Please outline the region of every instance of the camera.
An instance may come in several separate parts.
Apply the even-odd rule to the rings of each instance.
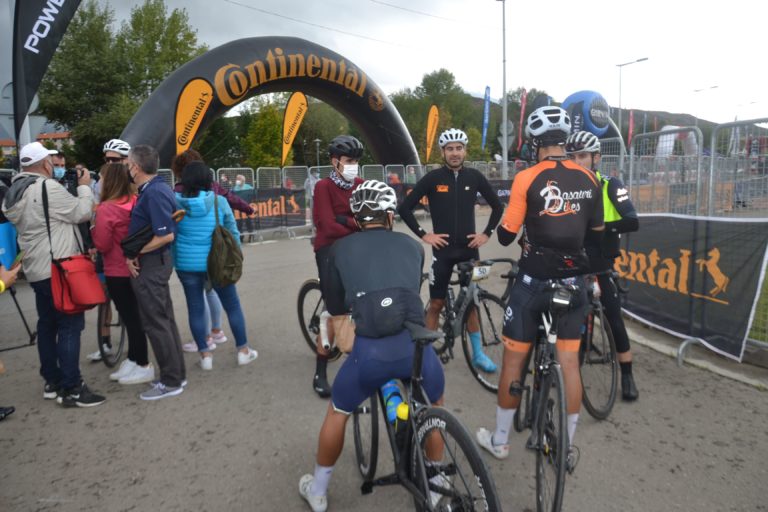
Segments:
[[[63,177],[58,181],[72,196],[77,196],[78,178],[78,174],[76,169],[67,169]]]

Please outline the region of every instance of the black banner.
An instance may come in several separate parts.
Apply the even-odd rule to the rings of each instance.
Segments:
[[[639,232],[632,233],[614,268],[632,284],[625,308],[627,312],[641,320],[678,336],[698,338],[711,349],[721,354],[740,361],[752,322],[765,269],[768,240],[768,221],[747,219],[726,219],[673,215],[641,215]]]
[[[13,93],[15,136],[17,141],[25,118],[50,61],[79,5],[81,0],[17,0],[15,8],[13,46]]]
[[[512,181],[511,179],[506,180],[500,179],[488,179],[489,183],[501,202],[505,205],[509,203],[510,193],[511,193]],[[478,203],[482,205],[488,205],[482,195],[478,194]]]
[[[251,217],[235,210],[234,214],[239,230],[242,234],[283,227],[296,227],[306,225],[306,210],[305,193],[304,189],[294,190],[289,190],[282,188],[273,188],[269,189],[251,189],[234,191],[238,196],[250,204],[256,212]]]

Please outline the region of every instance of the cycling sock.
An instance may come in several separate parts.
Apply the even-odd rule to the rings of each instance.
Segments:
[[[316,368],[315,375],[321,377],[326,378],[326,370],[328,361],[328,357],[326,355],[322,355],[318,354],[316,358]]]
[[[631,375],[632,373],[632,362],[630,361],[628,362],[621,362],[619,363],[622,376],[623,375]]]
[[[579,418],[579,414],[578,413],[574,414],[568,414],[567,419],[567,428],[568,432],[569,444],[573,444],[573,439],[575,435],[576,430]]]
[[[496,446],[509,444],[508,443],[509,434],[517,409],[507,409],[497,406],[496,429],[492,437],[492,443]]]
[[[327,494],[327,490],[334,467],[335,466],[321,466],[316,463],[314,474],[314,478],[312,486],[310,490],[310,495],[315,496],[323,496]]]
[[[482,342],[479,331],[469,333],[469,338],[471,342],[473,350],[475,354],[482,351]]]

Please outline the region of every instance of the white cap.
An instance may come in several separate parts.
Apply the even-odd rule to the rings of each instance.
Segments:
[[[22,167],[30,166],[42,160],[48,156],[58,154],[58,150],[48,150],[39,142],[32,142],[23,147],[20,152],[20,163]]]

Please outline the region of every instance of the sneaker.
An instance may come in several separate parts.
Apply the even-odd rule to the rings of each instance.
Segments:
[[[495,373],[497,370],[497,366],[485,353],[481,352],[475,352],[472,359],[472,365],[484,372],[489,373]]]
[[[621,375],[622,393],[622,399],[625,401],[634,401],[638,399],[639,393],[636,387],[632,374]]]
[[[135,365],[132,371],[118,380],[119,384],[127,385],[145,383],[153,381],[155,376],[154,366],[150,363],[145,367]]]
[[[509,454],[509,444],[497,445],[493,444],[493,433],[487,429],[481,428],[476,432],[476,437],[478,444],[496,458],[500,460],[506,459]]]
[[[90,353],[86,355],[86,359],[92,362],[99,362],[103,359],[101,353],[98,349],[97,351]],[[105,347],[105,349],[104,349],[107,354],[111,354],[111,350],[109,347]]]
[[[322,376],[315,374],[313,381],[313,388],[316,393],[322,398],[327,398],[331,396],[331,388],[327,380],[326,376]]]
[[[327,495],[315,496],[310,494],[314,478],[312,474],[306,474],[299,480],[299,493],[306,501],[313,512],[325,512],[327,509]]]
[[[210,338],[210,340],[214,342],[215,344],[219,344],[224,343],[228,341],[228,338],[224,335],[223,331],[221,331],[217,333],[211,333]]]
[[[0,407],[0,421],[4,419],[8,416],[15,412],[15,408],[12,406],[8,406],[10,407]]]
[[[450,500],[450,490],[452,485],[450,480],[441,472],[429,479],[430,489],[437,487],[444,489],[448,492],[445,493],[437,492],[430,490],[430,496],[431,505],[436,511],[441,499],[445,497]]]
[[[100,405],[106,401],[105,397],[94,393],[89,390],[84,382],[81,382],[80,386],[76,388],[62,391],[57,398],[57,402],[64,407],[92,407]]]
[[[199,350],[197,345],[195,342],[193,342],[182,344],[182,350],[185,352],[195,353],[200,351]],[[208,342],[208,351],[212,351],[216,349],[216,344],[209,339]]]
[[[161,382],[159,381],[161,380],[157,379],[150,382],[150,386],[155,386]],[[188,383],[189,382],[185,379],[186,380],[182,380],[181,385],[182,388],[186,388]]]
[[[49,400],[53,400],[57,398],[61,387],[57,384],[49,383],[45,383],[44,387],[43,398]]]
[[[206,357],[202,357],[199,361],[199,366],[200,366],[202,370],[208,371],[212,370],[212,356],[208,356]]]
[[[580,450],[574,445],[570,445],[568,449],[566,460],[566,469],[569,474],[573,473],[578,463],[580,456]]]
[[[166,386],[161,382],[156,382],[147,390],[139,394],[139,398],[142,400],[149,401],[159,400],[164,398],[178,395],[182,393],[184,389],[183,385],[178,387],[170,387]]]
[[[244,353],[238,350],[237,355],[237,361],[240,366],[246,365],[252,362],[257,359],[258,355],[257,351],[248,347],[248,352]]]
[[[118,381],[122,378],[130,374],[138,365],[134,362],[126,358],[121,364],[118,370],[114,372],[109,375],[110,380],[114,381]]]

